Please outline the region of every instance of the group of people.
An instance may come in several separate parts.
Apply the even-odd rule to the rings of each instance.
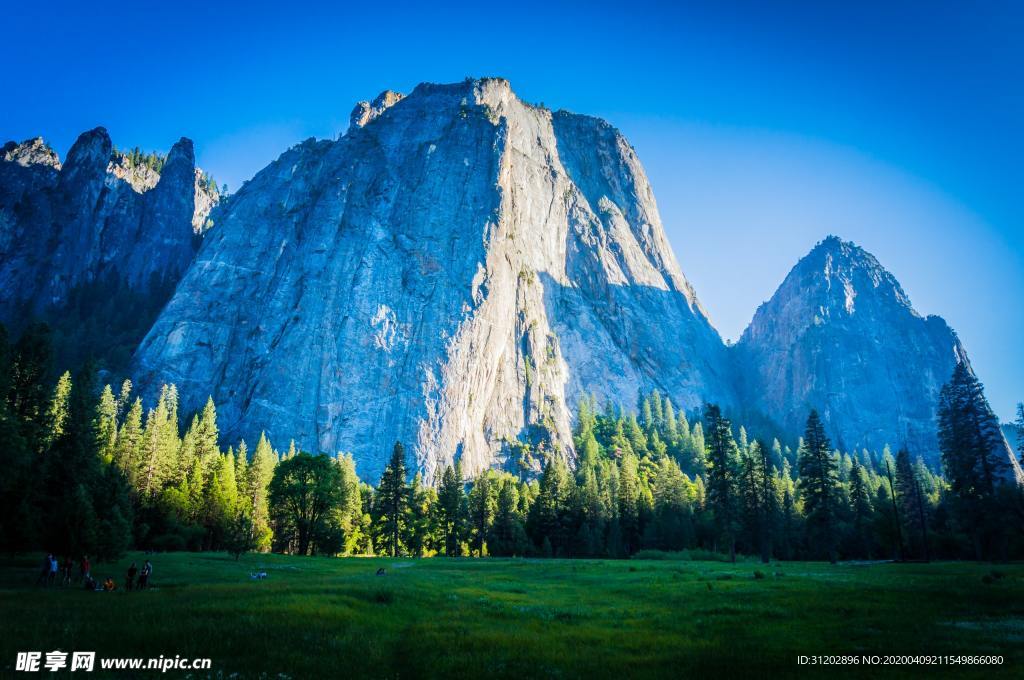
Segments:
[[[71,585],[72,580],[73,562],[69,555],[60,563],[56,556],[50,552],[44,559],[36,585],[47,587],[52,586],[56,583],[59,575],[61,585]],[[91,570],[91,563],[87,555],[83,555],[79,563],[79,581],[86,590],[112,592],[118,588],[112,577],[108,576],[101,584],[92,577]],[[146,589],[149,585],[149,581],[152,573],[152,563],[147,558],[141,571],[133,561],[127,571],[125,583],[125,589],[129,591]]]

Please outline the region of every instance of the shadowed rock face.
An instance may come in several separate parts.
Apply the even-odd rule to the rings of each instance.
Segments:
[[[933,465],[938,463],[936,410],[940,388],[949,380],[956,363],[969,361],[956,335],[940,316],[920,317],[895,278],[871,255],[853,244],[831,236],[820,243],[794,267],[771,299],[760,307],[736,347],[744,402],[776,420],[786,433],[799,434],[811,408],[818,409],[836,446],[845,450],[906,447]]]
[[[287,151],[233,196],[175,294],[136,353],[134,375],[148,391],[170,381],[178,385],[184,412],[213,396],[225,434],[253,438],[263,429],[282,446],[290,437],[309,450],[355,452],[364,479],[376,478],[396,438],[408,444],[428,480],[459,456],[468,475],[504,460],[506,443],[536,425],[544,426],[563,456],[573,456],[569,414],[583,393],[631,405],[639,390],[662,389],[690,409],[709,399],[734,404],[726,351],[669,250],[650,187],[632,148],[616,130],[598,119],[529,106],[518,99],[505,80],[487,79],[448,85],[421,85],[405,98],[389,92],[354,112],[350,132],[337,141],[307,141]]]
[[[196,242],[193,221],[205,222],[205,214],[196,218],[197,193],[204,194],[200,209],[209,212],[217,197],[205,196],[206,189],[198,185],[191,140],[183,138],[172,147],[160,174],[148,168],[129,168],[123,156],[112,152],[111,140],[103,127],[82,134],[72,147],[64,165],[42,139],[6,144],[0,157],[0,289],[5,293],[0,304],[0,320],[16,326],[30,316],[43,316],[61,308],[73,288],[113,275],[134,289],[145,290],[154,278],[170,282],[179,278],[194,257]]]

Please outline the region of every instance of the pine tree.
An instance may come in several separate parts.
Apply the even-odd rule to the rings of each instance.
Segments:
[[[548,462],[541,477],[538,494],[531,506],[527,522],[527,532],[533,542],[544,551],[545,544],[552,556],[565,555],[569,545],[570,534],[566,522],[572,490],[572,481],[565,464],[560,458],[553,457]]]
[[[631,555],[640,548],[640,538],[642,534],[642,528],[640,520],[640,503],[641,491],[637,468],[638,464],[636,456],[628,452],[622,459],[619,474],[618,497],[618,512],[619,526],[621,533],[622,547],[626,555]]]
[[[47,417],[48,408],[51,402],[47,379],[50,367],[51,347],[51,336],[49,327],[44,324],[32,324],[25,330],[11,352],[10,385],[7,397],[9,412],[19,425],[19,433],[30,451],[41,453],[49,442],[46,435],[50,423]]]
[[[408,514],[403,542],[410,554],[416,557],[422,557],[430,541],[431,527],[430,521],[437,496],[433,488],[424,485],[420,474],[416,473],[409,491],[409,505]]]
[[[340,506],[341,517],[340,522],[343,533],[343,551],[347,554],[356,554],[370,539],[369,534],[364,531],[363,523],[362,494],[360,481],[356,473],[356,466],[352,454],[337,456],[341,479],[342,499]]]
[[[97,410],[98,430],[98,445],[100,456],[104,463],[111,463],[115,456],[117,442],[118,428],[117,403],[109,385],[105,385],[101,393],[100,402]]]
[[[237,508],[251,517],[252,511],[252,507],[248,492],[248,450],[246,442],[242,439],[239,443],[239,447],[235,457],[235,467],[234,476],[236,484],[236,488]]]
[[[121,422],[126,415],[130,407],[131,399],[131,395],[133,387],[131,380],[125,379],[122,384],[120,390],[116,403],[116,417],[118,422]]]
[[[477,555],[483,557],[484,553],[486,540],[491,531],[497,510],[497,490],[495,481],[489,471],[485,471],[478,476],[474,482],[467,499],[469,519],[473,541],[476,546]]]
[[[266,550],[270,548],[271,531],[269,523],[268,489],[273,477],[278,458],[265,434],[262,431],[247,472],[246,483],[247,495],[252,508],[252,517],[257,550]]]
[[[663,458],[660,462],[653,482],[654,490],[654,505],[657,548],[669,551],[681,550],[689,544],[693,536],[691,497],[688,487],[688,481],[676,462],[670,458]]]
[[[603,473],[603,463],[599,460],[600,454],[595,454],[585,462],[581,460],[577,468],[576,477],[576,487],[577,491],[576,504],[578,528],[574,548],[575,553],[585,555],[601,555],[605,553],[604,535],[607,524],[613,514],[610,499],[606,505],[598,479],[598,475]]]
[[[837,526],[836,518],[838,497],[838,481],[836,471],[836,462],[831,453],[831,444],[816,410],[812,410],[809,415],[803,440],[799,453],[799,481],[804,501],[810,545],[824,552],[833,564],[837,559],[835,533]]]
[[[236,518],[238,511],[237,485],[235,477],[235,464],[234,453],[230,451],[226,454],[218,457],[217,461],[213,464],[214,468],[207,491],[204,495],[204,518],[208,536],[207,545],[210,548],[220,547],[223,543],[231,524]]]
[[[528,549],[523,516],[519,508],[520,502],[520,493],[514,478],[509,476],[501,480],[499,490],[491,543],[493,547],[492,554],[503,556],[509,556],[522,555]]]
[[[959,522],[970,536],[978,559],[995,554],[1001,547],[1004,522],[997,491],[1000,484],[1010,477],[1009,462],[1005,455],[1005,448],[997,419],[985,399],[982,386],[969,367],[962,362],[955,367],[951,380],[941,389],[938,408],[939,430],[939,446],[945,471],[954,500],[953,508]]]
[[[376,505],[379,509],[380,525],[380,536],[385,551],[390,553],[392,557],[399,555],[402,549],[401,540],[405,524],[409,501],[409,489],[406,479],[406,472],[404,448],[400,442],[395,442],[391,458],[382,475],[377,491]]]
[[[71,372],[65,371],[60,377],[54,389],[46,415],[48,426],[46,437],[46,447],[52,446],[53,442],[60,438],[64,433],[67,422],[69,409],[69,403],[72,387]]]
[[[897,454],[895,475],[897,498],[900,508],[900,517],[906,530],[907,542],[914,554],[927,560],[929,559],[929,551],[927,531],[927,514],[916,467],[911,463],[909,451],[903,447]]]
[[[706,433],[705,444],[707,455],[707,503],[713,513],[717,537],[727,547],[731,561],[735,561],[737,524],[737,448],[732,436],[730,421],[722,416],[720,408],[714,404],[709,404],[705,410]]]
[[[454,466],[450,465],[446,466],[439,486],[438,495],[437,513],[443,539],[444,552],[447,557],[454,557],[458,555],[459,543],[461,539],[462,513],[464,502],[464,491],[460,465],[457,461]]]
[[[850,495],[852,522],[852,539],[853,553],[860,557],[871,559],[873,553],[872,548],[871,527],[873,512],[869,491],[863,467],[855,460],[850,475]]]
[[[756,441],[751,444],[748,456],[751,461],[752,469],[751,473],[755,489],[757,508],[755,527],[758,545],[763,563],[769,563],[773,552],[773,529],[776,521],[777,507],[775,491],[772,479],[772,467],[767,448],[762,441]]]
[[[181,471],[178,459],[180,444],[177,415],[177,398],[176,387],[165,385],[162,389],[155,409],[151,410],[147,416],[141,444],[141,454],[140,495],[148,502],[152,502],[168,481],[174,479]]]
[[[595,412],[596,408],[593,401],[593,397],[588,397],[584,396],[580,401],[578,405],[577,420],[576,428],[574,433],[576,437],[582,438],[588,434],[592,434],[596,423],[596,419]]]
[[[680,437],[679,429],[674,408],[670,399],[666,399],[664,403],[664,408],[665,430],[666,437],[671,443]],[[685,425],[685,418],[683,421]]]

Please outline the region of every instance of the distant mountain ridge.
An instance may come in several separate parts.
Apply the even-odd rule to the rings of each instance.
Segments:
[[[422,84],[406,96],[389,90],[353,108],[350,130],[338,140],[307,140],[282,154],[210,214],[219,197],[201,182],[188,139],[174,145],[159,174],[114,155],[102,128],[83,134],[64,163],[40,140],[6,145],[0,158],[0,288],[5,291],[0,320],[11,322],[97,293],[81,289],[111,276],[133,292],[158,278],[166,285],[147,299],[156,304],[142,328],[125,330],[126,342],[139,343],[129,371],[145,394],[153,395],[165,381],[177,384],[184,413],[214,396],[224,437],[254,439],[263,430],[277,443],[293,438],[305,450],[353,451],[367,479],[379,473],[395,438],[407,443],[427,480],[458,458],[467,474],[510,462],[511,442],[522,439],[572,458],[573,410],[584,395],[632,408],[639,393],[657,389],[689,412],[716,401],[728,412],[756,414],[786,437],[797,438],[811,407],[820,411],[835,445],[844,449],[906,447],[932,464],[938,463],[935,414],[938,391],[967,353],[942,318],[919,316],[897,281],[874,257],[854,244],[829,236],[800,260],[733,347],[723,344],[670,249],[650,186],[633,148],[615,128],[599,119],[521,102],[506,80],[487,78],[446,85]],[[199,239],[209,215],[216,226]]]
[[[137,309],[107,310],[103,325],[123,328],[136,322],[133,317],[154,298],[150,306],[159,307],[193,259],[209,212],[219,200],[216,190],[201,180],[203,173],[196,168],[192,142],[182,137],[163,160],[161,171],[132,163],[126,155],[114,151],[107,131],[101,127],[83,133],[72,146],[64,163],[41,138],[4,144],[0,158],[0,291],[0,320],[17,330],[32,318],[42,318],[59,325],[71,306],[93,302],[82,297],[117,294]],[[94,337],[70,327],[63,329],[64,345],[93,344]]]

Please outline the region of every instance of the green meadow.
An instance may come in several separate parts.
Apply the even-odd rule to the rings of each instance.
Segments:
[[[914,564],[736,563],[678,560],[597,560],[310,558],[255,554],[236,560],[219,553],[154,554],[152,589],[145,592],[90,593],[76,588],[35,588],[36,557],[0,560],[0,670],[4,677],[32,677],[15,671],[16,651],[96,651],[100,657],[211,657],[213,670],[192,673],[191,677],[241,678],[426,677],[707,677],[746,673],[801,676],[874,675],[1022,676],[1024,657],[1024,565],[953,563]],[[1003,655],[1003,666],[799,666],[798,655]],[[120,586],[129,561],[141,562],[145,556],[134,552],[115,565],[97,565],[94,577],[114,576]],[[265,581],[249,578],[257,568],[268,572]],[[133,677],[129,671],[109,672],[106,677]],[[87,677],[105,677],[99,668]]]

